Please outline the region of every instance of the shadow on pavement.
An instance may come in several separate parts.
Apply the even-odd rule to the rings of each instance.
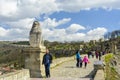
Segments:
[[[67,66],[64,68],[76,68],[78,67],[72,66]]]
[[[89,74],[82,78],[90,78],[90,80],[94,80],[94,78],[96,74],[97,71],[93,69]]]

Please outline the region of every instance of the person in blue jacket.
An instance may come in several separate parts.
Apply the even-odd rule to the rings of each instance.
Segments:
[[[76,52],[76,58],[77,64],[76,62],[76,67],[79,67],[80,65],[80,57],[81,59],[80,54],[78,49]]]
[[[47,48],[45,55],[43,57],[42,65],[43,63],[45,67],[45,73],[47,78],[50,77],[50,65],[52,62],[52,55],[50,54],[48,49]]]

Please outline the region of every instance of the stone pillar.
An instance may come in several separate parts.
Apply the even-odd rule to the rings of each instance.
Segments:
[[[40,67],[41,69],[40,64],[41,66],[40,55],[40,51],[41,53],[40,48],[36,48],[28,47],[29,48],[25,48],[24,47],[23,52],[25,55],[25,68],[30,70],[30,77],[34,78],[38,78],[42,77]]]

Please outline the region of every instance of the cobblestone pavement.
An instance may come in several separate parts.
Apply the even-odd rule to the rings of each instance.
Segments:
[[[83,68],[77,68],[76,65],[76,60],[73,58],[72,60],[65,62],[59,65],[54,68],[51,69],[51,78],[47,79],[48,78],[44,79],[46,78],[36,79],[38,78],[34,79],[30,79],[33,80],[90,80],[91,77],[92,79],[92,75],[91,75],[93,72],[93,65],[94,61],[96,61],[95,57],[94,59],[92,58],[89,59],[90,62],[87,66],[87,68],[84,68],[84,63],[82,67]]]
[[[30,80],[91,80],[88,78],[73,78],[67,77],[69,78],[59,77],[53,77],[55,78],[52,77],[50,78],[34,78]]]
[[[76,60],[72,59],[74,60],[68,61],[58,66],[51,70],[51,77],[69,77],[80,78],[87,77],[91,77],[90,73],[91,74],[93,70],[93,64],[94,60],[95,60],[97,59],[92,59],[92,57],[89,61],[91,62],[87,65],[87,68],[84,68],[84,63],[82,68],[76,68]]]

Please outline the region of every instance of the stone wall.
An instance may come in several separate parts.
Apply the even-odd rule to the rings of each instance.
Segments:
[[[30,80],[30,75],[28,74],[30,74],[28,69],[24,69],[22,70],[18,70],[20,71],[13,72],[6,74],[0,76],[0,80]]]
[[[96,74],[94,78],[94,80],[105,80],[105,78],[104,71],[102,70],[98,70],[96,73]]]
[[[94,70],[96,73],[94,79],[95,80],[105,80],[104,68],[104,64],[103,61],[95,61],[94,64]]]

